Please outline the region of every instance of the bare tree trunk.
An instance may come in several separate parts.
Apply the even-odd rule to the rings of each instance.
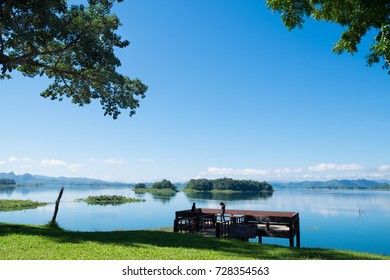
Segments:
[[[55,209],[54,214],[50,223],[51,224],[55,224],[57,215],[59,209],[59,205],[64,189],[64,187],[62,187],[59,194],[55,205]]]

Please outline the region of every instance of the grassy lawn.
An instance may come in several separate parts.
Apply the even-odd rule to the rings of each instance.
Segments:
[[[24,225],[19,225],[0,223],[0,259],[23,260],[119,260],[221,260],[225,259],[234,260],[257,259],[288,260],[300,260],[313,259],[338,260],[345,259],[349,260],[362,259],[368,260],[373,259],[390,259],[390,257],[346,251],[311,248],[303,248],[299,249],[272,245],[265,245],[234,240],[219,239],[193,235],[159,231],[123,231],[101,232],[81,232],[67,231],[57,228],[50,228],[46,226]]]

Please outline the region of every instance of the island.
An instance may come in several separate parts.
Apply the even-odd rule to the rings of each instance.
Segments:
[[[262,182],[251,180],[237,180],[230,178],[221,178],[219,179],[192,179],[189,181],[184,189],[184,192],[209,192],[232,193],[272,193],[273,191],[272,185],[266,182]]]
[[[47,205],[49,203],[44,202],[40,202],[28,200],[11,200],[1,199],[0,202],[0,211],[4,212],[7,211],[18,211],[30,209],[34,209],[39,207]]]
[[[14,186],[16,185],[16,181],[12,179],[6,178],[0,178],[0,187],[5,187]]]
[[[120,195],[102,195],[98,196],[88,196],[88,197],[84,199],[80,199],[77,201],[83,201],[90,205],[121,205],[127,203],[145,202],[145,199],[130,198]]]
[[[171,195],[177,193],[178,191],[175,185],[168,180],[164,179],[161,181],[159,181],[152,184],[150,188],[146,187],[146,184],[142,183],[139,183],[135,185],[134,189],[135,193],[140,194],[148,192],[152,194],[161,195]]]

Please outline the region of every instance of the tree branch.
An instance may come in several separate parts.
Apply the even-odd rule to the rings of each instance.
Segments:
[[[66,80],[63,76],[63,75],[60,74],[60,77],[64,84],[69,90],[72,94],[75,94],[74,90],[69,86]]]
[[[0,26],[0,57],[4,55],[4,45],[3,38],[2,35],[3,37],[2,29],[3,31],[3,27],[1,23]]]
[[[93,78],[90,76],[83,74],[84,70],[78,70],[80,71],[65,69],[57,68],[57,67],[44,64],[31,60],[33,61],[27,62],[29,65],[39,67],[57,74],[62,78],[60,79],[64,79],[64,74],[67,75],[79,77],[84,80],[85,80],[97,83],[102,85],[106,85],[102,80]]]
[[[75,44],[73,43],[71,44],[66,46],[60,49],[54,50],[49,50],[38,52],[32,52],[24,55],[18,56],[14,58],[9,58],[11,57],[5,55],[3,56],[7,58],[2,62],[0,59],[0,63],[20,64],[24,63],[28,63],[28,59],[29,60],[38,56],[48,55],[55,54],[60,54],[62,53],[73,46]]]

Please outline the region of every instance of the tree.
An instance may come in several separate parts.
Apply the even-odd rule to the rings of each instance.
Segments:
[[[273,192],[273,188],[269,183],[265,182],[261,182],[250,180],[237,180],[230,178],[226,178],[212,179],[191,179],[187,184],[184,190],[190,190],[207,192],[212,191],[230,191],[251,192]]]
[[[12,179],[5,178],[1,178],[0,181],[0,185],[15,185],[16,183],[16,181]]]
[[[61,101],[64,97],[71,98],[73,103],[83,106],[90,103],[92,99],[99,99],[105,113],[116,119],[123,109],[130,110],[129,115],[133,115],[139,104],[139,97],[143,98],[148,87],[138,79],[132,79],[119,73],[115,70],[122,64],[114,53],[114,48],[123,48],[129,45],[128,41],[123,39],[115,32],[121,24],[118,17],[110,11],[116,0],[88,0],[88,6],[80,5],[73,5],[69,7],[66,0],[0,0],[0,79],[11,78],[11,71],[16,70],[29,77],[46,76],[53,81],[41,95],[46,98],[57,99]]]
[[[167,189],[175,191],[177,191],[176,186],[169,181],[169,180],[164,179],[161,181],[153,183],[151,187],[152,189],[156,189],[160,190]]]
[[[134,188],[137,189],[146,189],[146,185],[143,183],[137,183]]]
[[[346,28],[342,33],[340,39],[333,47],[334,52],[340,54],[345,51],[352,54],[357,52],[361,40],[370,30],[374,30],[377,34],[374,39],[367,57],[367,64],[370,66],[383,60],[384,62],[383,68],[389,70],[390,68],[390,1],[386,0],[267,0],[267,7],[277,12],[281,13],[282,20],[285,26],[290,30],[297,27],[302,28],[306,18],[311,17],[317,20],[321,20],[334,22]]]
[[[186,188],[189,189],[203,191],[211,191],[213,188],[213,182],[212,180],[204,179],[192,179],[187,183]]]

